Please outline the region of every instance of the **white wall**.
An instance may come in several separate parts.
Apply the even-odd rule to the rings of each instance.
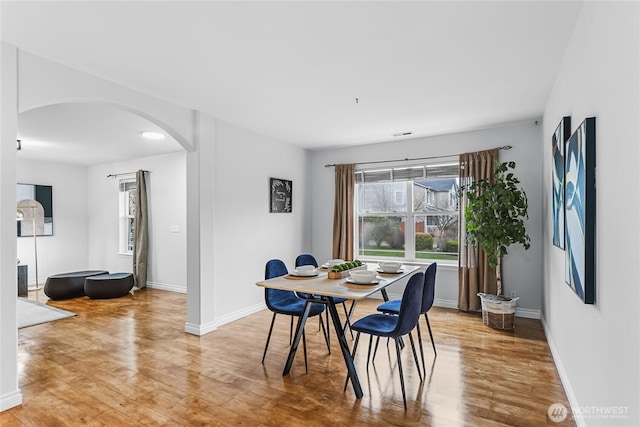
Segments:
[[[504,291],[507,295],[514,289],[520,297],[518,315],[536,317],[540,309],[542,282],[541,190],[540,171],[542,163],[539,143],[541,127],[535,125],[533,118],[530,122],[482,130],[424,138],[419,138],[340,149],[313,152],[311,156],[311,190],[317,197],[312,198],[313,226],[313,253],[322,259],[331,257],[334,185],[334,168],[325,168],[324,164],[359,162],[454,155],[508,145],[512,145],[511,151],[500,150],[501,161],[515,161],[517,174],[528,197],[529,205],[529,219],[526,224],[531,240],[531,250],[525,251],[519,246],[512,246],[504,260]],[[436,304],[446,306],[457,307],[458,278],[456,265],[446,266],[439,262],[436,285]],[[398,296],[402,293],[401,285],[391,288],[391,293]]]
[[[286,144],[218,120],[216,124],[215,171],[215,250],[214,269],[216,323],[221,324],[264,307],[264,290],[255,285],[256,281],[263,279],[265,264],[269,259],[276,258],[282,259],[290,270],[294,267],[295,257],[304,250],[311,249],[304,244],[309,241],[311,212],[307,203],[309,190],[308,179],[307,150]],[[269,177],[293,180],[293,201],[291,213],[269,213]]]
[[[87,168],[83,167],[64,164],[20,159],[20,153],[17,154],[17,183],[52,185],[53,201],[53,236],[37,236],[38,260],[38,276],[40,284],[44,285],[47,277],[54,274],[87,269],[88,256],[87,215],[88,210],[87,199]],[[35,260],[34,241],[33,237],[19,237],[17,241],[17,255],[23,265],[28,265],[29,285],[35,285]]]
[[[635,2],[585,2],[583,6],[544,114],[543,156],[544,244],[544,290],[543,319],[558,368],[573,407],[629,407],[628,417],[616,420],[586,417],[579,420],[579,425],[640,425],[639,376],[639,303],[638,278],[640,274],[640,229],[638,220],[640,175],[638,171],[639,149],[639,4]],[[564,252],[552,245],[551,178],[551,137],[561,117],[571,115],[573,132],[586,117],[596,116],[596,186],[596,305],[585,305],[564,282]]]
[[[22,404],[22,395],[18,386],[17,335],[16,297],[17,291],[14,284],[17,283],[16,254],[15,193],[16,171],[16,151],[14,146],[17,135],[17,98],[17,49],[5,43],[0,43],[0,133],[2,144],[0,144],[0,255],[0,322],[0,411]]]
[[[132,272],[132,256],[119,254],[119,178],[107,178],[107,175],[132,172],[142,169],[150,171],[146,176],[149,214],[149,251],[147,284],[151,287],[182,292],[186,292],[186,156],[185,151],[90,167],[88,171],[88,230],[89,242],[87,267],[94,269],[105,269],[111,272]]]

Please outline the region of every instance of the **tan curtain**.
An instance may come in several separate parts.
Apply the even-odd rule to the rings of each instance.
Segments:
[[[463,215],[468,203],[465,191],[460,198],[460,231],[461,241],[459,247],[459,280],[458,309],[465,311],[478,311],[481,307],[477,292],[497,293],[496,274],[495,270],[489,267],[486,255],[480,246],[475,248],[466,240],[466,223]],[[485,179],[493,180],[499,153],[498,148],[474,153],[467,153],[460,155],[460,184],[462,188],[474,181]]]
[[[333,233],[333,246],[332,257],[336,259],[352,260],[354,248],[354,212],[355,164],[341,164],[335,166],[335,195],[334,210]]]
[[[136,174],[136,191],[135,204],[136,208],[134,218],[133,266],[134,283],[137,288],[146,288],[147,278],[148,236],[148,217],[147,194],[145,175],[143,170],[138,170]]]

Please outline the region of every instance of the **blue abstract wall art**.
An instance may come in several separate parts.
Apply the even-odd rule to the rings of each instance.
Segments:
[[[552,137],[552,199],[553,221],[553,244],[561,249],[565,249],[565,215],[564,208],[565,186],[564,180],[565,172],[565,144],[569,136],[571,125],[571,117],[563,117]]]
[[[565,281],[581,299],[585,304],[595,304],[595,220],[596,208],[595,169],[596,163],[595,148],[596,130],[595,117],[586,119],[571,136],[567,141],[565,156],[565,240],[566,244]]]

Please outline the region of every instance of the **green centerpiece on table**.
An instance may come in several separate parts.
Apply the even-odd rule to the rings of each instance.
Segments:
[[[336,265],[332,266],[327,276],[331,279],[340,279],[349,275],[349,272],[353,270],[359,270],[367,268],[366,264],[359,260],[352,261],[348,261],[341,264]]]

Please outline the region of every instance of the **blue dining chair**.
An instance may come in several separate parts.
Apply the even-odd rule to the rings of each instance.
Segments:
[[[290,335],[290,346],[292,335],[294,317],[301,317],[304,311],[306,301],[298,297],[293,291],[265,288],[265,301],[268,309],[273,312],[273,315],[265,347],[262,359],[262,363],[264,363],[272,332],[277,313],[291,316]],[[288,271],[283,261],[276,259],[272,259],[267,262],[265,269],[265,280],[286,275]],[[325,308],[323,304],[312,303],[310,308],[309,317],[317,316],[321,315]],[[308,373],[306,342],[306,338],[303,328],[303,343],[305,364],[305,368]],[[321,322],[322,327],[326,339],[326,333],[323,322]]]
[[[312,265],[317,268],[319,264],[314,256],[310,254],[304,254],[298,255],[295,261],[295,266],[298,267],[304,265]],[[347,310],[346,303],[347,299],[339,297],[333,297],[335,305],[341,304],[343,308],[346,317],[346,321],[344,329],[346,331],[347,328],[350,327],[350,320],[349,311]],[[329,315],[328,310],[326,316],[326,320],[327,326],[329,323]],[[301,297],[306,297],[304,294],[300,294]]]
[[[357,333],[352,354],[354,359],[356,352],[361,332],[370,335],[369,345],[367,357],[367,368],[369,364],[373,336],[393,338],[395,343],[398,367],[405,411],[407,409],[406,396],[401,358],[400,338],[405,335],[409,335],[415,363],[421,382],[423,378],[419,366],[413,338],[411,332],[416,326],[419,321],[424,283],[424,273],[420,272],[411,276],[404,291],[398,315],[394,316],[383,314],[371,314],[351,324],[351,328]],[[345,391],[349,380],[349,375],[345,383]]]
[[[435,290],[435,281],[437,269],[437,263],[433,262],[427,268],[424,274],[424,285],[421,309],[421,314],[424,314],[435,356],[437,354],[436,348],[427,313],[433,305]],[[383,313],[388,314],[396,315],[400,312],[401,300],[390,300],[378,306],[377,310]],[[417,331],[423,371],[426,376],[426,368],[424,356],[424,352],[422,342],[420,325],[418,321]]]

